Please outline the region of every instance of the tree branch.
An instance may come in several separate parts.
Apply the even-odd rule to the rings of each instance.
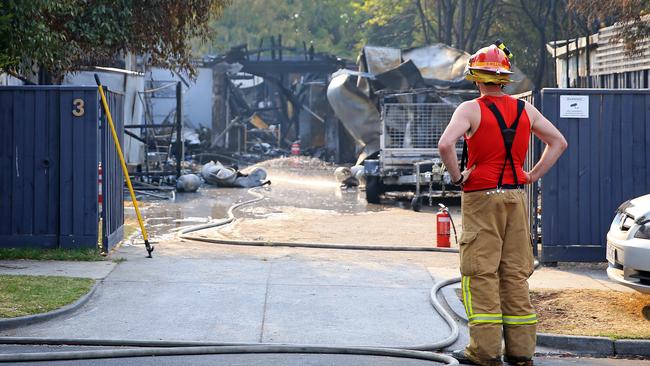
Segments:
[[[425,39],[426,43],[430,45],[431,41],[429,34],[430,23],[429,22],[425,15],[422,5],[421,0],[415,0],[415,4],[418,10],[419,15],[422,27],[422,29]]]

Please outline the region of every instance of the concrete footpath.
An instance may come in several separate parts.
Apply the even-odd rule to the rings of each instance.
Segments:
[[[123,252],[134,252],[127,261],[118,265],[101,283],[92,299],[76,312],[47,322],[2,332],[1,336],[16,336],[72,338],[163,340],[199,340],[203,341],[301,343],[344,345],[387,345],[402,346],[432,343],[447,336],[449,328],[428,303],[429,292],[435,281],[425,267],[406,264],[340,263],[333,261],[306,261],[283,257],[271,259],[259,258],[198,259],[167,256],[162,248],[153,259],[143,258],[139,248],[123,248]],[[467,340],[462,336],[459,345]]]
[[[89,262],[81,261],[48,261],[26,260],[0,260],[0,274],[17,275],[63,276],[68,277],[74,277],[89,278],[97,280],[105,279],[117,264],[109,260]]]

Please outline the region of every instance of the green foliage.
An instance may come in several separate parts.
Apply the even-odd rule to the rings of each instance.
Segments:
[[[408,0],[369,0],[355,3],[354,5],[355,11],[366,21],[363,25],[365,31],[360,35],[363,42],[371,45],[404,48],[423,45],[424,41],[423,33],[421,32],[420,23],[414,1]]]
[[[91,279],[81,278],[43,276],[26,276],[0,275],[0,318],[9,318],[42,313],[54,310],[71,303],[90,291],[95,281]]]
[[[257,48],[263,38],[265,47],[270,46],[269,36],[283,35],[283,45],[300,49],[304,42],[317,50],[354,60],[364,44],[403,48],[422,46],[428,43],[443,43],[470,52],[501,37],[516,55],[515,62],[539,87],[552,84],[552,61],[544,45],[554,39],[566,39],[596,31],[599,25],[608,25],[618,21],[627,22],[620,37],[630,48],[650,34],[650,26],[639,18],[650,11],[650,0],[602,0],[602,6],[595,7],[589,2],[577,0],[255,0],[192,0],[176,1],[154,0],[4,0],[0,5],[0,68],[27,75],[41,65],[57,79],[65,72],[89,65],[109,64],[118,55],[128,52],[149,56],[152,64],[165,67],[192,69],[191,56],[226,52],[232,46],[247,43],[250,49]]]
[[[237,0],[224,10],[222,17],[209,23],[214,36],[207,42],[195,41],[195,54],[200,55],[207,53],[223,53],[233,46],[245,43],[252,49],[258,47],[260,40],[264,39],[266,48],[271,45],[268,37],[282,35],[284,46],[302,48],[302,42],[306,43],[308,48],[312,43],[317,51],[331,53],[343,57],[356,57],[361,31],[361,15],[355,12],[354,5],[355,1],[345,0]]]
[[[65,73],[86,66],[109,64],[117,56],[129,52],[149,55],[153,64],[168,67],[191,69],[191,52],[189,40],[194,37],[205,37],[208,32],[207,22],[213,17],[218,15],[229,0],[188,0],[184,2],[152,0],[6,0],[0,8],[0,35],[3,40],[1,67],[28,76],[37,66],[44,68],[57,80]],[[9,21],[9,27],[1,27]]]
[[[9,46],[9,37],[5,37],[9,32],[11,28],[11,15],[0,15],[0,35],[4,35],[0,39],[0,70],[16,62],[7,51]],[[3,14],[2,10],[3,6],[3,2],[0,2],[0,14]]]

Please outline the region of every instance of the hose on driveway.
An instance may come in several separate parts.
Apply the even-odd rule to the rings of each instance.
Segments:
[[[227,212],[227,216],[225,219],[215,220],[209,223],[189,227],[179,231],[179,237],[183,239],[197,241],[219,244],[245,246],[286,247],[326,249],[363,250],[386,251],[410,251],[437,252],[458,253],[458,248],[444,248],[420,246],[369,245],[347,244],[310,243],[306,242],[256,241],[236,240],[204,237],[190,234],[203,230],[221,227],[231,223],[235,220],[234,211],[244,206],[258,202],[266,197],[257,191],[258,188],[253,188],[248,191],[255,198],[232,205]]]
[[[443,306],[438,298],[438,292],[444,287],[459,281],[458,277],[436,283],[430,291],[430,300],[432,305],[445,321],[451,330],[446,338],[438,342],[430,344],[407,346],[338,346],[287,344],[259,343],[254,344],[201,342],[183,341],[179,342],[167,341],[69,339],[59,339],[16,337],[0,337],[0,344],[92,346],[121,347],[139,347],[103,350],[48,352],[5,354],[0,354],[0,363],[7,362],[29,362],[115,358],[193,355],[242,354],[332,354],[374,356],[422,360],[451,365],[459,365],[458,361],[450,356],[431,351],[440,350],[454,343],[459,335],[459,327],[455,320]]]

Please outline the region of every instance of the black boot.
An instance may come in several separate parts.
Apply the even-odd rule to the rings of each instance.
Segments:
[[[456,359],[462,364],[472,365],[487,366],[502,366],[502,363],[500,359],[482,361],[469,356],[465,352],[465,350],[457,350],[452,352],[452,356]]]
[[[478,364],[474,362],[466,355],[464,350],[456,350],[452,352],[452,357],[453,357],[459,361],[459,363],[463,364],[474,365],[478,365]]]
[[[504,357],[504,361],[510,365],[519,366],[533,366],[533,360],[529,358],[523,357],[511,356],[505,355]]]

